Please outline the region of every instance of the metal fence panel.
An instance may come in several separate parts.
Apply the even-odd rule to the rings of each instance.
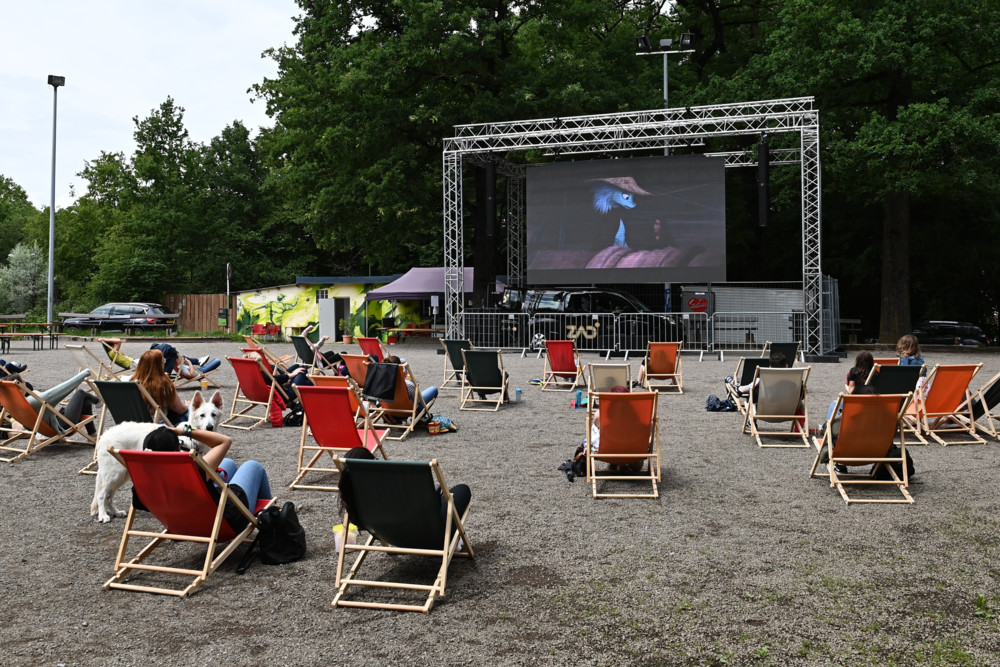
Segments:
[[[781,312],[716,312],[712,317],[712,334],[713,350],[761,350],[766,341],[777,342],[790,342],[802,340],[804,322],[804,313]]]

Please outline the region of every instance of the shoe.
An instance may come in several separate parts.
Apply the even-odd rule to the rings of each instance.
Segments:
[[[197,359],[197,365],[200,366],[204,366],[210,361],[211,357],[207,355]]]
[[[834,469],[837,474],[848,474],[848,468],[846,465],[839,463],[835,463]]]
[[[727,376],[724,381],[726,385],[734,385],[734,380],[733,376]]]

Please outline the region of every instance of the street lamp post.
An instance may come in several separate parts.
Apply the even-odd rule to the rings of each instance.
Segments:
[[[55,198],[56,176],[56,139],[57,117],[57,93],[58,87],[65,85],[65,77],[61,76],[48,75],[48,84],[53,87],[53,122],[52,145],[52,162],[49,230],[48,265],[47,323],[52,323],[54,319],[53,309],[54,299],[54,256],[55,234]]]
[[[636,55],[663,55],[663,103],[665,109],[669,108],[669,70],[668,59],[671,54],[681,54],[694,53],[693,49],[672,50],[673,43],[673,39],[661,39],[659,43],[661,51],[652,52],[650,43],[648,38],[644,35],[637,38],[637,48],[639,49]],[[680,46],[683,47],[691,46],[691,33],[686,33],[681,37]],[[664,155],[669,155],[669,142],[668,141],[664,149]]]

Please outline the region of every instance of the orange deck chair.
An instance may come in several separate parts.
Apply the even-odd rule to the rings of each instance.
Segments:
[[[341,357],[345,364],[352,380],[357,384],[359,388],[364,388],[367,374],[367,366],[371,359],[366,355],[341,354]]]
[[[366,404],[361,395],[360,389],[353,379],[347,376],[337,376],[315,375],[310,377],[314,386],[325,387],[336,387],[345,388],[350,390],[349,398],[350,398],[352,410],[355,416],[355,420],[358,426],[362,426],[368,415],[368,410]]]
[[[283,404],[287,404],[289,398],[279,386],[269,368],[258,358],[226,357],[232,365],[237,377],[238,385],[231,408],[231,415],[219,425],[242,430],[251,430],[265,423],[269,420],[273,402],[280,398]],[[249,425],[242,424],[249,420]],[[265,378],[271,381],[266,383]]]
[[[382,363],[386,355],[382,345],[378,338],[359,336],[356,339],[360,346],[363,355],[376,357],[378,362]]]
[[[96,417],[92,415],[84,418],[78,423],[74,423],[58,411],[57,407],[46,402],[36,393],[20,382],[12,381],[1,381],[0,387],[0,424],[9,424],[0,428],[1,437],[0,451],[9,452],[11,456],[0,459],[4,463],[12,463],[27,457],[50,444],[60,442],[96,446],[96,436],[87,435],[85,428],[87,424],[93,422]],[[57,431],[45,418],[49,416],[63,426],[63,431]],[[34,398],[41,406],[37,411],[25,398],[26,393]]]
[[[887,366],[898,365],[899,361],[899,357],[876,357],[874,359],[874,363],[883,366]]]
[[[584,377],[580,356],[575,347],[575,342],[571,340],[545,340],[546,352],[544,363],[541,390],[546,391],[572,391],[582,386]]]
[[[931,437],[941,445],[962,444],[985,444],[985,440],[977,432],[976,422],[972,410],[970,384],[984,364],[964,364],[936,365],[929,374],[922,390],[917,391],[915,400],[916,412],[915,416],[911,412],[907,418],[911,423],[915,420],[922,435]],[[957,438],[953,436],[968,436],[964,438]]]
[[[831,487],[836,487],[846,503],[914,503],[908,491],[908,480],[902,419],[913,394],[846,395],[840,394],[833,418],[829,420],[822,438],[812,438],[817,452],[809,477],[829,477]],[[846,487],[855,485],[895,485],[902,495],[903,499],[859,498],[849,496]],[[877,479],[874,474],[876,466],[861,474],[838,473],[835,468],[837,463],[849,466],[865,466],[872,464],[886,467],[891,479]],[[902,471],[902,478],[889,466],[894,463],[899,464]],[[828,460],[825,464],[821,460],[824,448],[828,451]],[[898,436],[899,454],[895,454],[892,447]],[[827,468],[825,473],[816,472],[822,464]],[[839,419],[839,432],[834,436],[835,424]]]
[[[643,364],[645,369],[643,384],[646,389],[656,391],[674,392],[678,394],[683,394],[683,381],[681,353],[683,342],[656,342],[650,341]]]
[[[134,528],[138,512],[134,505],[130,508],[115,561],[115,574],[102,586],[106,590],[112,588],[185,597],[203,584],[206,580],[257,527],[256,513],[273,503],[273,499],[258,500],[252,513],[196,452],[163,452],[108,449],[128,469],[137,499],[163,526],[163,531],[155,532]],[[153,552],[165,542],[188,542],[206,545],[206,553],[200,569],[151,563],[146,562]],[[173,588],[135,583],[131,577],[142,571],[157,573],[157,581],[165,574],[184,576],[180,588]],[[223,516],[227,503],[235,506],[246,521],[246,525],[237,531]],[[150,542],[128,561],[131,538],[151,538]],[[220,500],[216,503],[206,485],[205,478],[219,487]]]
[[[596,452],[592,451],[592,424],[597,412],[591,403],[588,407],[586,455],[587,469],[587,479],[591,484],[593,497],[658,498],[658,484],[661,480],[660,461],[660,439],[657,412],[658,396],[657,392],[621,393],[606,392],[598,394],[599,416],[599,445]],[[651,483],[652,488],[650,493],[614,493],[598,491],[598,481],[625,481]],[[647,462],[645,473],[629,474],[610,470],[598,471],[595,466],[597,461],[615,465],[631,464],[643,460]]]
[[[338,491],[337,485],[306,484],[302,481],[308,473],[332,474],[338,472],[336,466],[324,467],[318,465],[324,454],[330,454],[331,462],[335,453],[343,454],[355,447],[364,447],[371,452],[379,451],[384,459],[388,459],[382,445],[388,430],[373,428],[370,418],[366,417],[363,426],[359,427],[355,422],[352,391],[345,387],[301,386],[295,388],[303,407],[303,421],[300,440],[297,475],[288,488],[333,491]],[[307,453],[312,457],[306,462]],[[309,444],[310,435],[314,444]]]
[[[423,399],[422,390],[408,364],[402,363],[397,365],[393,397],[391,401],[382,401],[380,406],[372,409],[372,421],[378,426],[388,428],[390,433],[389,439],[402,441],[413,432],[415,428],[429,413],[429,409],[436,398],[427,403]],[[414,397],[411,401],[406,385],[406,378],[414,384]]]

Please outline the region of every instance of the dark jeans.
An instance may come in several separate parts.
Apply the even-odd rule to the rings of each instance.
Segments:
[[[450,488],[449,490],[453,497],[457,512],[460,518],[464,514],[471,500],[471,491],[469,486],[464,484],[460,484]],[[447,520],[447,504],[442,494],[441,511],[441,518],[443,522]]]
[[[99,402],[99,398],[79,388],[72,396],[66,406],[61,409],[61,413],[67,418],[75,424],[80,422],[82,418],[93,414],[93,406]],[[86,425],[87,434],[94,435],[96,432],[96,428],[92,422]]]

